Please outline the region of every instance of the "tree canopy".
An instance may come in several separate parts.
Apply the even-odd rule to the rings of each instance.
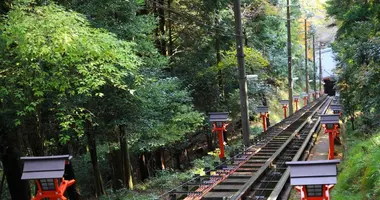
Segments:
[[[0,120],[0,159],[8,167],[6,158],[15,158],[16,167],[7,169],[6,176],[10,169],[16,174],[22,165],[18,159],[20,155],[33,156],[64,154],[74,154],[73,165],[79,177],[77,190],[68,191],[71,199],[80,192],[87,198],[96,198],[123,188],[133,189],[133,183],[140,183],[150,177],[157,176],[162,169],[181,170],[192,167],[194,158],[216,148],[215,136],[211,134],[207,116],[210,111],[229,111],[232,118],[230,134],[238,134],[240,127],[239,89],[236,57],[233,6],[229,0],[135,0],[130,1],[114,0],[9,0],[0,2]],[[277,106],[281,90],[285,90],[287,70],[286,46],[287,42],[284,10],[279,1],[246,0],[242,2],[246,72],[258,75],[259,80],[249,83],[248,89],[251,121],[255,122],[257,117],[253,111],[256,106],[271,104]],[[294,74],[304,74],[303,61],[303,47],[299,45],[303,39],[298,32],[303,29],[297,21],[301,16],[300,8],[294,7],[292,11],[292,38]],[[19,194],[30,195],[28,183],[15,178],[8,182],[11,196],[17,199]],[[22,192],[17,192],[17,185],[23,185]]]

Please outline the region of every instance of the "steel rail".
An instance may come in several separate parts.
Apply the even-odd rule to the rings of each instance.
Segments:
[[[227,173],[220,177],[221,178],[214,179],[214,182],[206,186],[200,183],[200,187],[194,193],[190,191],[189,192],[190,195],[184,199],[199,199],[205,196],[209,192],[216,186],[222,182],[248,161],[251,158],[263,148],[269,144],[273,140],[289,127],[302,118],[317,102],[306,106],[302,108],[297,112],[295,114],[271,127],[265,134],[264,140],[261,136],[261,140],[257,144],[250,147],[244,152],[249,152],[248,154],[244,154],[246,160],[243,160]],[[277,126],[281,126],[281,130],[276,130]]]
[[[274,192],[278,192],[277,196],[281,194],[281,199],[285,199],[284,196],[286,192],[290,193],[290,190],[283,191],[278,189],[279,183],[284,185],[288,183],[287,181],[281,182],[284,180],[284,176],[286,176],[286,171],[287,167],[285,163],[287,161],[295,161],[301,159],[301,156],[304,155],[306,147],[311,147],[312,145],[310,142],[311,138],[314,134],[316,129],[318,129],[319,121],[319,116],[316,114],[314,114],[310,124],[305,126],[300,132],[299,140],[296,140],[291,143],[291,147],[284,152],[285,156],[281,156],[280,160],[276,160],[275,165],[279,166],[280,172],[277,172],[282,174],[280,180],[275,180],[279,177],[272,175],[269,179],[267,174],[258,182],[260,187],[256,189],[249,194],[253,194],[248,197],[249,198],[264,199],[268,199],[270,195],[275,195]],[[318,114],[325,112],[332,100],[327,100],[318,111]],[[276,188],[272,188],[274,183]],[[273,191],[268,195],[268,191]],[[269,173],[273,172],[273,168]],[[298,153],[294,153],[295,150]],[[273,185],[270,188],[269,185]],[[278,170],[274,169],[276,172]],[[266,196],[261,196],[264,194]],[[251,197],[254,195],[256,197]],[[290,160],[288,160],[290,156]],[[273,198],[274,196],[270,197]],[[260,193],[257,192],[260,191]]]
[[[308,110],[311,104],[303,107],[293,114],[279,122],[269,127],[265,133],[260,134],[255,137],[256,143],[248,148],[243,150],[243,153],[236,155],[215,167],[220,167],[226,164],[231,161],[247,155],[246,152],[253,152],[247,159],[251,158],[253,154],[257,153],[259,151],[280,134],[290,126],[302,117]],[[179,186],[161,195],[157,199],[161,199],[168,195],[173,194],[183,194],[188,193],[192,198],[194,194],[200,194],[200,196],[204,196],[204,194],[209,188],[210,185],[212,187],[218,184],[212,183],[205,184],[201,183],[197,184],[199,187],[196,191],[189,191],[185,192],[179,191],[176,190],[186,185],[190,185],[194,181],[202,177],[200,176],[196,176],[187,181]],[[276,132],[279,126],[282,130],[277,133]],[[198,189],[204,188],[204,191],[200,192]],[[216,180],[218,183],[221,181]],[[210,179],[213,176],[209,176]],[[212,170],[206,171],[211,172]],[[215,180],[215,178],[212,179]]]
[[[257,183],[259,187],[250,192],[247,198],[254,199],[252,198],[259,199],[267,199],[268,191],[273,193],[276,188],[272,188],[274,184],[278,185],[281,180],[277,180],[276,173],[281,173],[282,179],[287,169],[285,162],[293,160],[299,160],[302,155],[304,154],[306,146],[311,146],[309,142],[318,124],[318,116],[315,112],[309,124],[307,125],[299,132],[300,134],[297,140],[293,140],[290,144],[290,148],[288,148],[281,154],[279,159],[275,161],[275,168],[270,170],[267,174],[260,179]],[[318,113],[324,112],[327,108],[331,101],[327,101],[322,104],[322,108],[319,108]],[[279,171],[276,169],[279,168]],[[295,153],[293,152],[298,151]]]
[[[279,197],[281,192],[283,191],[284,187],[288,181],[290,176],[290,170],[288,166],[287,168],[283,175],[275,187],[272,192],[267,199],[268,200],[275,200]],[[305,141],[298,152],[297,153],[292,160],[293,161],[298,161],[303,153],[307,145],[310,141],[311,138],[315,132],[316,128],[317,130],[320,124],[320,118],[319,116],[315,116],[316,120]],[[322,109],[322,111],[318,114],[325,114],[329,104],[330,106],[332,99],[333,98],[330,98],[326,101],[328,101]]]
[[[199,185],[199,188],[195,191],[176,191],[180,186],[164,194],[159,197],[160,199],[168,194],[187,194],[188,199],[201,199],[206,194],[211,191],[213,187],[217,185],[227,178],[230,175],[234,175],[235,170],[240,169],[244,163],[244,159],[247,161],[255,154],[259,152],[261,150],[268,147],[267,151],[275,151],[277,156],[281,154],[285,147],[286,146],[282,145],[279,150],[276,144],[285,140],[288,145],[292,138],[294,138],[294,134],[300,131],[315,113],[314,109],[317,110],[323,105],[326,100],[326,97],[320,97],[319,99],[302,108],[289,117],[274,125],[269,128],[265,133],[261,135],[260,140],[254,145],[249,148],[244,150],[243,154],[239,154],[238,156],[234,156],[231,160],[238,160],[234,165],[227,170],[223,169],[216,172],[220,172],[217,178],[210,179],[210,181],[206,181],[208,186],[206,186],[201,180],[201,183],[193,185]],[[265,164],[267,169],[269,164],[274,161],[273,159],[269,161],[266,157],[263,161],[266,160]],[[191,181],[198,179],[198,177],[195,177],[182,185],[192,184]],[[261,174],[267,170],[259,171],[254,171],[254,176],[260,173]],[[260,164],[260,169],[264,168]],[[245,158],[243,159],[239,158],[239,156]],[[300,125],[299,124],[300,122],[304,122]],[[226,165],[226,162],[221,165]],[[273,155],[269,158],[273,158]],[[295,130],[293,129],[299,127]]]
[[[268,168],[271,163],[279,156],[290,143],[298,132],[302,129],[304,128],[304,127],[308,122],[318,111],[318,109],[324,105],[327,99],[325,98],[319,102],[315,102],[314,105],[299,118],[295,121],[293,122],[295,123],[299,121],[305,114],[311,112],[309,111],[315,109],[303,122],[289,137],[286,141],[265,163],[255,174],[255,175],[250,178],[233,196],[229,197],[228,198],[232,200],[239,200],[249,192],[251,192],[251,190],[253,186],[264,173]],[[315,108],[313,107],[318,106]]]

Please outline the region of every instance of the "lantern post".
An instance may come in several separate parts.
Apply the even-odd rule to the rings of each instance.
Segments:
[[[294,101],[296,105],[296,111],[298,111],[298,107],[299,99],[300,97],[298,95],[294,95],[293,98]]]
[[[340,163],[340,160],[323,160],[319,161],[307,161],[285,162],[290,168],[290,181],[292,186],[294,186],[297,191],[301,193],[301,200],[331,200],[330,192],[334,186],[337,182],[337,164]]]
[[[334,143],[335,137],[339,137],[339,115],[334,114],[332,115],[320,115],[321,119],[320,122],[324,131],[325,134],[329,134],[329,150],[328,159],[330,160],[334,159]]]
[[[265,133],[267,129],[267,118],[269,118],[269,110],[268,106],[258,106],[256,111],[260,113],[260,117],[262,118],[263,129]]]
[[[221,159],[225,159],[224,150],[224,144],[223,131],[226,131],[226,126],[229,125],[225,122],[228,120],[228,112],[210,112],[209,115],[210,122],[214,123],[213,124],[213,128],[212,132],[217,132],[218,135],[220,152],[219,157]]]
[[[308,105],[307,104],[307,101],[309,97],[310,96],[306,93],[302,93],[302,95],[304,102],[304,106]]]
[[[69,155],[62,155],[58,156],[31,157],[21,157],[20,159],[24,162],[24,166],[22,175],[21,180],[34,180],[37,186],[37,193],[32,200],[41,200],[45,199],[56,200],[64,200],[68,199],[64,195],[66,189],[75,183],[75,180],[66,180],[63,178],[64,174],[65,165],[69,163],[71,156]]]
[[[287,112],[289,100],[280,100],[280,102],[284,111],[284,120],[287,116]]]

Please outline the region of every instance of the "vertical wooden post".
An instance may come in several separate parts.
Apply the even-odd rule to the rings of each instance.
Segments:
[[[287,45],[288,63],[288,89],[289,107],[289,115],[292,115],[293,113],[293,88],[292,69],[292,61],[291,42],[291,31],[290,4],[290,0],[287,0],[287,37],[288,35],[287,41]]]
[[[251,146],[250,145],[249,137],[250,133],[249,119],[248,114],[248,106],[247,87],[247,83],[245,67],[244,55],[243,32],[242,32],[241,9],[241,4],[240,0],[235,0],[234,3],[235,28],[236,39],[237,57],[239,69],[239,79],[240,97],[241,115],[242,123],[243,137],[244,145],[247,147]]]

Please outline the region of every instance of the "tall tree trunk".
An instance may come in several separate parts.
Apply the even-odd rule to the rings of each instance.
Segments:
[[[160,7],[158,8],[159,18],[159,26],[161,38],[160,45],[160,50],[161,54],[165,56],[167,55],[166,51],[166,47],[165,30],[165,11],[163,7],[165,3],[165,0],[158,0]]]
[[[209,132],[209,131],[204,135],[206,135],[206,139],[207,143],[208,151],[212,151],[216,149],[214,147],[213,144],[213,139],[212,134],[214,134]]]
[[[158,15],[159,22],[158,27],[156,30],[156,44],[158,49],[161,54],[162,55],[166,56],[166,41],[164,35],[165,37],[165,12],[164,8],[165,0],[158,0],[154,2],[153,10],[154,8],[156,15],[157,17]]]
[[[175,159],[176,169],[179,169],[180,171],[181,167],[181,163],[180,156],[181,158],[181,153],[177,150],[174,154]]]
[[[79,200],[81,196],[80,195],[78,188],[76,187],[77,183],[75,181],[75,183],[66,189],[67,193],[70,200]],[[64,179],[67,180],[71,180],[75,179],[75,175],[73,167],[70,161],[69,163],[65,165],[65,170]]]
[[[20,161],[20,154],[18,150],[12,146],[8,146],[5,153],[2,158],[2,162],[4,167],[4,173],[6,177],[7,182],[10,194],[12,199],[17,200],[29,200],[31,199],[29,182],[24,180],[21,180],[22,170],[22,164]]]
[[[105,192],[103,185],[100,171],[97,157],[96,142],[95,134],[92,128],[91,122],[87,120],[86,123],[86,129],[88,141],[88,145],[90,153],[91,161],[93,167],[94,175],[96,190],[96,196],[98,197],[106,193]]]
[[[228,132],[227,131],[223,131],[223,138],[224,142],[228,143]]]
[[[123,183],[127,188],[132,189],[133,189],[133,183],[131,167],[129,151],[126,131],[124,125],[120,125],[119,127],[120,137],[120,143],[122,166],[123,180],[122,178]]]
[[[171,75],[174,76],[174,70],[172,62],[173,58],[172,57],[174,52],[173,48],[173,44],[172,27],[171,10],[171,6],[172,0],[168,0],[168,11],[167,9],[168,17],[168,21],[167,28],[166,28],[168,31],[168,41],[169,43],[167,48],[168,48],[169,63],[170,71]]]
[[[246,29],[243,30],[244,38],[245,46],[248,47],[248,39],[246,31]]]
[[[187,148],[185,148],[184,153],[186,161],[187,164],[191,162],[190,156],[189,156]]]
[[[31,133],[30,131],[29,133],[29,143],[30,145],[34,156],[43,156],[44,154],[44,139],[42,127],[42,122],[41,111],[40,106],[38,106],[35,111],[36,112],[36,116],[35,117],[36,123],[35,125],[36,131]]]
[[[164,148],[160,148],[160,159],[161,163],[160,161],[161,167],[161,169],[164,170],[166,169],[166,163],[165,154],[165,150]]]
[[[132,167],[131,163],[129,147],[128,142],[126,142],[126,170],[125,168],[126,172],[127,180],[127,185],[129,189],[133,190],[134,186],[133,179]]]
[[[81,197],[79,190],[76,186],[77,186],[77,182],[74,183],[74,184],[67,188],[67,190],[66,190],[70,200],[79,200]],[[75,175],[73,166],[72,165],[70,161],[69,163],[65,165],[65,170],[64,179],[67,180],[71,180],[75,179]],[[62,151],[63,154],[72,154],[69,147],[70,144],[67,144],[63,146]]]
[[[123,187],[123,180],[122,182],[123,176],[123,169],[122,171],[123,166],[121,165],[120,165],[121,151],[120,149],[113,149],[115,150],[111,150],[109,154],[109,159],[110,167],[112,170],[112,188],[115,192]]]
[[[155,155],[155,168],[161,170],[165,170],[166,166],[165,161],[165,152],[163,148],[160,148],[156,150]]]
[[[123,125],[119,125],[119,137],[120,147],[121,155],[120,153],[121,158],[121,162],[122,182],[125,186],[127,181],[127,179],[125,167],[126,165],[126,158],[125,154],[126,150],[126,138],[124,129]]]
[[[144,153],[142,153],[139,158],[139,163],[140,175],[141,181],[143,181],[149,177],[148,169],[147,164],[146,154]]]
[[[215,43],[216,57],[216,61],[217,67],[222,60],[221,51],[221,44],[219,26],[220,22],[219,17],[219,12],[217,9],[215,19],[216,28],[215,31]],[[222,71],[220,68],[218,71],[218,85],[221,97],[222,97],[222,101],[224,101],[224,89],[223,80]],[[217,3],[218,5],[218,2]]]

